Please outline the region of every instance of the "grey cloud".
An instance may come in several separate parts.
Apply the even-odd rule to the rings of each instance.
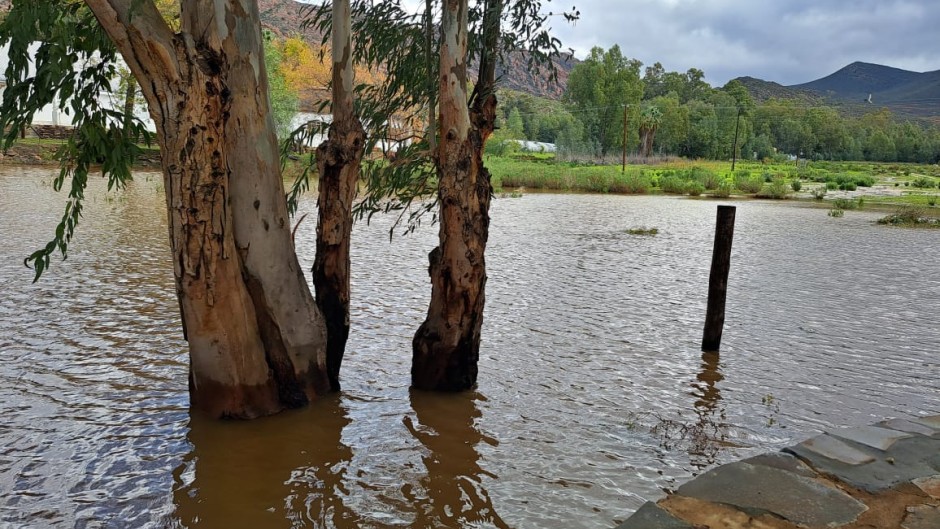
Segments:
[[[749,75],[786,84],[807,82],[828,74],[854,61],[873,62],[917,71],[940,70],[940,43],[934,27],[940,19],[940,3],[935,0],[845,0],[813,1],[756,0],[748,2],[724,0],[582,0],[576,3],[582,18],[573,26],[557,21],[552,25],[565,46],[573,47],[582,58],[592,46],[608,47],[618,43],[626,56],[638,58],[646,65],[659,61],[668,69],[683,71],[694,66],[705,71],[707,80],[714,85],[721,85],[731,78]]]

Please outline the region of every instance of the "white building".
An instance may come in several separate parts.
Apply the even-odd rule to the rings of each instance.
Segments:
[[[63,110],[57,97],[52,103],[44,107],[34,115],[32,125],[70,127],[74,125],[73,117],[66,106]],[[124,103],[124,94],[120,87],[120,79],[116,77],[112,82],[111,90],[100,95],[100,103],[104,108],[113,109],[123,109]],[[135,116],[141,120],[149,131],[155,132],[156,128],[144,105],[140,104],[134,108]],[[0,49],[0,72],[4,72],[9,62],[8,47],[3,45]],[[6,92],[6,79],[0,79],[0,98]],[[36,43],[29,48],[31,56],[34,56],[40,44]],[[77,72],[83,68],[85,64],[79,63],[74,66]],[[34,74],[35,70],[31,66],[30,75]],[[119,63],[124,65],[119,56]],[[33,58],[30,63],[34,63]]]

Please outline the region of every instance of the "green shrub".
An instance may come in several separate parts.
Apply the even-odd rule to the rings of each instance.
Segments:
[[[802,184],[800,180],[796,179],[790,182],[791,187],[794,192],[798,192],[802,189]]]
[[[836,218],[845,216],[844,215],[844,210],[840,209],[832,209],[828,212],[828,216]]]
[[[705,190],[705,186],[701,183],[696,181],[688,182],[687,189],[687,193],[691,196],[700,196]]]
[[[846,182],[839,185],[839,189],[847,191],[854,191],[858,188],[854,182]]]
[[[613,178],[613,182],[610,185],[610,191],[618,193],[643,194],[647,192],[650,187],[650,180],[644,171],[635,171],[625,174],[619,174]]]
[[[719,182],[717,189],[712,193],[712,197],[721,198],[729,198],[733,190],[734,186],[733,182],[729,179],[724,179]]]
[[[691,179],[702,184],[706,190],[712,190],[717,189],[720,181],[718,174],[708,169],[700,167],[694,167],[691,172]]]
[[[760,177],[751,177],[748,175],[740,175],[736,173],[734,181],[734,186],[739,190],[745,193],[750,193],[752,194],[757,193],[761,190],[763,183]]]
[[[827,190],[825,186],[821,186],[813,189],[813,198],[817,200],[823,200],[826,194],[827,194]]]
[[[588,190],[594,192],[607,193],[610,189],[612,179],[608,175],[601,173],[593,172],[587,175],[587,186]]]
[[[854,183],[859,187],[872,187],[875,183],[875,177],[868,175],[861,176],[854,176]]]
[[[757,196],[761,198],[781,199],[785,199],[789,194],[790,187],[787,184],[785,178],[777,176],[772,181],[772,182],[766,185]]]
[[[917,177],[912,183],[913,186],[917,188],[931,188],[935,186],[932,180],[926,177]]]
[[[674,174],[660,176],[660,181],[659,181],[662,192],[672,194],[685,194],[687,186],[687,182]]]
[[[838,198],[833,201],[833,206],[835,209],[850,210],[861,209],[864,204],[864,199],[854,199]]]
[[[839,185],[837,182],[833,181],[827,181],[826,184],[826,189],[829,190],[835,190],[839,189]]]

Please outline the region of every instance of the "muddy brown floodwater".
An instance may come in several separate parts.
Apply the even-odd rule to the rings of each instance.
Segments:
[[[342,375],[345,391],[297,411],[247,423],[208,421],[188,414],[187,359],[173,290],[160,177],[144,174],[123,193],[106,193],[102,181],[93,181],[81,227],[66,262],[57,261],[37,285],[22,259],[50,238],[66,197],[51,190],[52,172],[3,166],[0,184],[0,527],[199,527],[438,527],[609,528],[641,504],[715,464],[778,448],[833,426],[865,425],[886,417],[940,413],[940,232],[876,227],[874,213],[851,211],[841,220],[801,203],[739,201],[722,356],[699,353],[716,201],[661,197],[534,194],[494,201],[488,261],[489,277],[478,390],[461,396],[409,393],[410,341],[430,298],[425,259],[437,236],[432,226],[388,243],[392,217],[378,216],[354,229],[352,331]],[[305,268],[312,263],[315,225],[308,220],[298,230],[297,243]],[[657,236],[630,236],[625,229],[657,226]],[[308,196],[302,207],[312,211],[316,198]]]

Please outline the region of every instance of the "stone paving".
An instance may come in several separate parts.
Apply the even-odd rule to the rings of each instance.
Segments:
[[[656,503],[647,503],[616,529],[784,529],[797,528],[940,529],[940,416],[905,419],[892,419],[869,426],[841,429],[827,432],[776,453],[766,454],[714,468],[679,487],[675,493]]]

